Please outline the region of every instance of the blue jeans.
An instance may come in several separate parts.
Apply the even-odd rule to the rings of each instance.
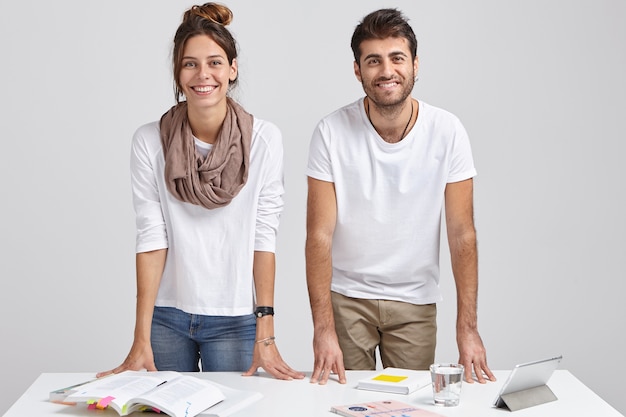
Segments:
[[[256,333],[256,318],[253,314],[241,316],[208,316],[189,314],[175,308],[167,307],[155,307],[153,317],[151,331],[151,343],[154,355],[155,365],[158,370],[168,370],[182,372],[213,371],[245,371],[251,366]]]

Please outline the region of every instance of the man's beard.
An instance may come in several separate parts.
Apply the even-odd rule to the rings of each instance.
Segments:
[[[393,77],[391,78],[379,78],[368,84],[364,81],[362,81],[363,88],[368,98],[377,108],[382,113],[392,113],[399,109],[410,95],[414,87],[415,82],[413,76],[407,80],[404,80]],[[376,87],[371,85],[374,84],[383,83],[387,81],[394,81],[394,80],[399,82],[402,87],[399,95],[390,95],[384,92],[378,91]]]

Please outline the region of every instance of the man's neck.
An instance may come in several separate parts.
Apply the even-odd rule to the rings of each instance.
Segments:
[[[417,118],[417,111],[418,103],[409,96],[405,101],[391,106],[378,106],[366,96],[364,103],[366,113],[371,124],[385,142],[394,143],[401,141],[410,130]]]

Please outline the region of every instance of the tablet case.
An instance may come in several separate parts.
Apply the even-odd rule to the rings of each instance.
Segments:
[[[500,403],[504,405],[500,408],[507,408],[511,411],[515,411],[526,408],[557,400],[555,395],[547,385],[540,386],[519,391],[501,395],[499,404]]]
[[[494,405],[499,408],[504,408],[514,411],[530,407],[557,400],[556,396],[547,385],[548,380],[562,359],[562,356],[551,358],[523,364],[517,365],[505,383]]]

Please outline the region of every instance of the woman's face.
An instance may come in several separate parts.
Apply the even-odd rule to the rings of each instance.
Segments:
[[[179,78],[179,83],[189,106],[209,108],[224,103],[229,86],[229,82],[235,80],[237,76],[237,64],[235,58],[230,65],[225,51],[207,35],[197,35],[187,40],[184,47]]]

